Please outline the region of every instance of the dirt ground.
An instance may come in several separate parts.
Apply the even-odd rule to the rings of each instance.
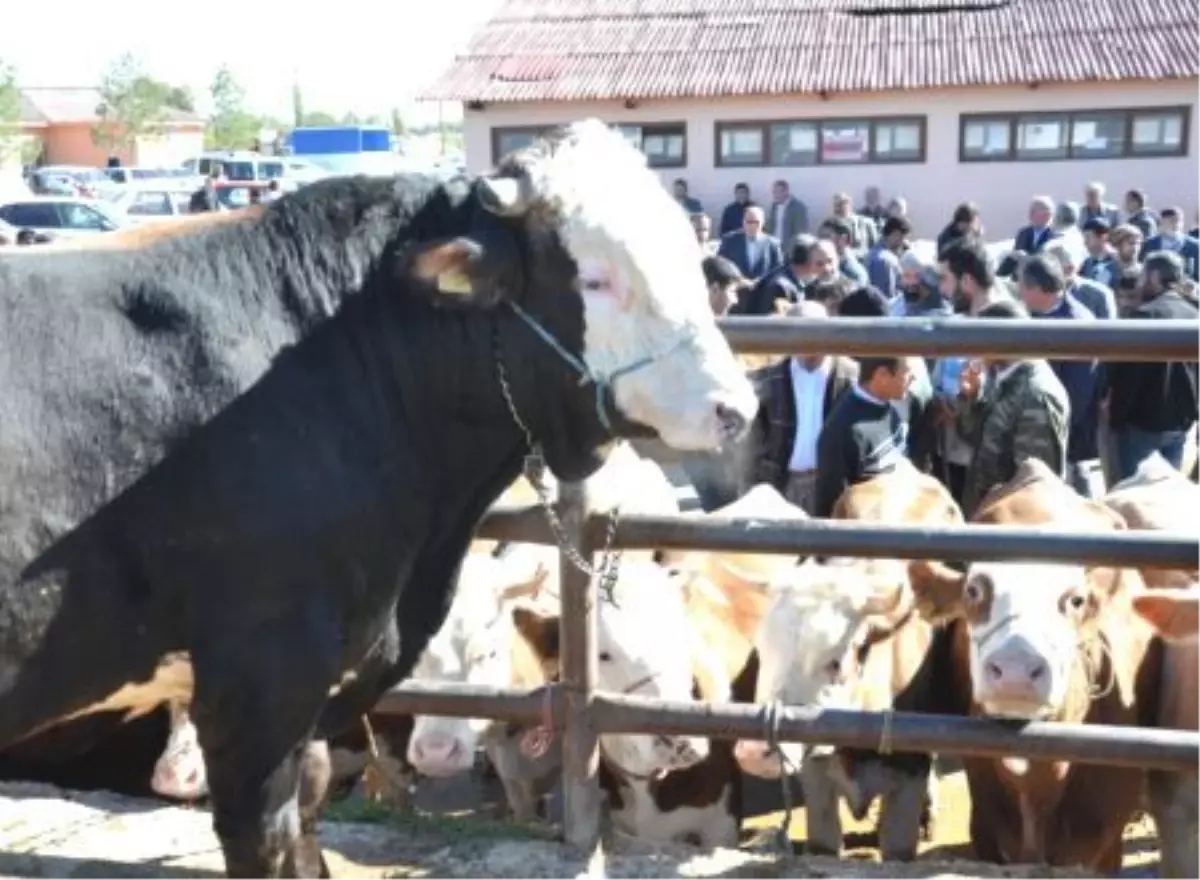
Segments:
[[[402,816],[354,797],[331,808],[322,830],[322,841],[333,876],[349,878],[420,877],[580,877],[588,868],[556,841],[551,827],[515,827],[489,818],[502,799],[497,785],[473,776],[421,785],[416,815]],[[69,792],[38,784],[0,783],[0,877],[221,877],[223,863],[204,808],[171,806],[102,792]],[[843,861],[803,856],[804,807],[796,808],[790,829],[795,855],[783,859],[762,829],[773,830],[781,819],[778,785],[751,781],[748,792],[747,846],[704,853],[685,847],[653,847],[622,839],[607,840],[603,871],[609,877],[1072,877],[1086,874],[1034,866],[1001,868],[969,861],[966,787],[961,773],[942,777],[936,839],[923,847],[917,863],[880,863],[873,836],[873,816],[859,824],[843,814],[848,846]],[[1127,831],[1124,877],[1151,877],[1157,875],[1157,848],[1150,822],[1138,822]]]

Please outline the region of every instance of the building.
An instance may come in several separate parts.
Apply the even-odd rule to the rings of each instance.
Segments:
[[[38,155],[37,142],[41,145],[43,163],[104,167],[112,151],[95,143],[93,131],[102,121],[99,114],[104,101],[98,88],[79,88],[21,88],[21,112],[20,127],[23,135],[34,143],[34,147],[23,151],[27,155]],[[117,151],[122,164],[158,167],[173,167],[203,151],[205,121],[198,115],[167,107],[163,120],[154,132],[138,138],[132,150]]]
[[[861,201],[866,186],[879,186],[884,197],[905,196],[920,234],[934,235],[961,200],[979,201],[990,234],[1006,234],[1024,220],[1033,193],[1081,200],[1086,181],[1102,180],[1116,202],[1127,188],[1144,187],[1154,205],[1179,204],[1190,214],[1197,208],[1197,90],[1200,73],[1200,13],[1196,4],[1167,0],[631,0],[509,0],[423,97],[462,103],[467,166],[479,171],[547,126],[592,115],[621,127],[666,182],[681,176],[711,215],[718,216],[737,182],[747,182],[756,200],[769,200],[772,181],[783,178],[806,204],[815,223],[840,190]]]

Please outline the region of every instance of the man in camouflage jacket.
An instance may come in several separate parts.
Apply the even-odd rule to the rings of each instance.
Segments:
[[[1065,390],[1046,360],[1035,359],[991,364],[985,383],[978,364],[964,368],[956,423],[957,429],[974,451],[966,474],[962,502],[963,515],[970,518],[987,492],[994,486],[1010,480],[1021,462],[1029,458],[1039,459],[1061,476],[1064,472],[1070,420],[1069,401]]]

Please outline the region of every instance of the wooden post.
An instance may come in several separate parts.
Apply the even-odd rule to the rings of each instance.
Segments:
[[[563,553],[560,557],[561,575],[561,610],[560,627],[561,669],[565,708],[563,743],[564,838],[567,844],[580,849],[585,860],[591,862],[597,854],[600,836],[600,794],[598,770],[598,740],[592,717],[592,704],[597,673],[596,585],[588,575],[578,570]],[[559,489],[560,514],[571,540],[586,560],[593,561],[594,549],[588,527],[589,502],[586,484],[561,483]]]

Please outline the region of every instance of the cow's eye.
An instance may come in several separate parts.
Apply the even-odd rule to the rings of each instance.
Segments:
[[[1070,595],[1067,599],[1067,607],[1074,611],[1079,611],[1083,610],[1086,604],[1086,597],[1078,593]]]
[[[841,674],[842,664],[840,659],[835,659],[826,664],[826,671],[830,678],[835,680],[839,678]]]
[[[593,292],[607,290],[609,286],[608,282],[604,279],[590,278],[581,280],[581,285],[584,290]]]
[[[601,651],[598,655],[598,660],[601,662],[611,662],[612,658],[611,654],[606,651]]]
[[[969,581],[964,588],[964,598],[970,603],[975,604],[982,600],[982,588],[977,584]]]

